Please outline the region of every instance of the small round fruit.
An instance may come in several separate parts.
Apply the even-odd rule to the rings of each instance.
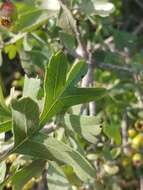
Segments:
[[[136,121],[135,125],[134,125],[137,131],[142,132],[143,132],[143,120],[140,120]]]
[[[143,163],[143,158],[141,154],[139,153],[137,153],[133,155],[132,160],[134,165],[138,167],[142,165]]]
[[[11,16],[15,13],[16,9],[16,8],[15,4],[9,1],[6,1],[8,2],[4,2],[1,6],[0,8],[1,14],[2,14],[6,16]]]
[[[130,162],[129,158],[124,158],[121,163],[122,163],[122,166],[126,167],[127,166],[131,163]]]
[[[15,4],[7,0],[7,1],[2,4],[0,8],[0,25],[5,27],[9,28],[12,24],[17,18],[17,10]]]
[[[138,132],[134,129],[129,129],[128,132],[128,136],[131,138],[135,137],[135,136],[137,133]]]
[[[23,190],[30,190],[33,186],[35,183],[35,178],[34,177],[24,185]]]
[[[131,143],[132,144],[132,148],[137,149],[138,149],[142,146],[143,142],[143,134],[139,134],[137,135],[133,138],[133,139]]]
[[[6,162],[8,163],[12,163],[16,160],[17,156],[16,154],[12,154],[9,156],[8,157]]]
[[[104,164],[103,166],[106,173],[108,173],[110,175],[114,175],[119,172],[119,167],[115,165],[109,165],[111,164],[107,165],[109,164]]]

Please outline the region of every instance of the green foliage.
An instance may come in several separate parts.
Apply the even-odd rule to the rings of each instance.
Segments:
[[[18,14],[11,27],[4,27],[0,19],[0,135],[0,189],[26,190],[44,183],[45,189],[54,190],[77,190],[81,189],[102,190],[126,190],[139,189],[138,181],[142,174],[143,164],[141,160],[143,147],[142,140],[142,110],[143,103],[142,96],[143,92],[142,83],[143,78],[142,65],[142,37],[136,34],[141,34],[142,30],[136,26],[140,18],[138,11],[130,11],[131,8],[139,6],[136,2],[127,3],[123,1],[93,0],[38,0],[32,1],[24,0],[20,1],[13,1],[17,8],[16,14]],[[136,162],[136,154],[141,159]],[[130,131],[135,132],[132,136]]]

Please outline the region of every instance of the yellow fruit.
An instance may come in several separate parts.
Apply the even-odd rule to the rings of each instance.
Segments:
[[[15,4],[7,0],[7,1],[4,2],[0,7],[0,26],[5,26],[3,27],[9,28],[13,23],[16,19],[17,17],[17,10]]]
[[[34,177],[24,185],[23,190],[30,190],[33,186],[35,183],[35,178]]]
[[[129,165],[130,164],[130,160],[128,158],[124,158],[122,161],[122,166],[124,166],[124,167]]]
[[[103,166],[106,173],[108,173],[110,175],[114,175],[119,172],[119,167],[115,165],[109,165],[111,164],[107,165],[109,164],[104,164]]]
[[[142,132],[143,132],[143,120],[140,120],[136,121],[135,125],[134,125],[137,131]]]
[[[128,136],[131,138],[135,137],[135,136],[137,133],[135,129],[129,129],[128,132]]]
[[[36,184],[37,182],[38,184],[41,180],[42,182],[42,177],[41,176],[35,179]]]
[[[143,163],[143,158],[141,154],[139,153],[137,153],[133,155],[132,160],[134,165],[137,166],[141,166]]]
[[[132,144],[132,148],[137,149],[139,149],[143,144],[143,134],[140,134],[136,135],[133,139],[131,143]]]
[[[8,156],[8,158],[6,162],[8,163],[12,163],[16,160],[17,156],[16,154],[10,154],[12,155]]]
[[[9,189],[11,188],[11,182],[9,182],[6,184],[6,188]]]

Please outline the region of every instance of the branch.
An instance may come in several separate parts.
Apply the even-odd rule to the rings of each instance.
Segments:
[[[143,98],[142,93],[139,87],[138,86],[139,81],[140,82],[138,78],[140,76],[136,74],[133,74],[133,76],[134,82],[136,86],[136,91],[137,97],[140,107],[143,107]]]
[[[126,67],[117,65],[114,65],[109,63],[105,63],[97,62],[93,59],[92,58],[92,62],[95,68],[96,65],[96,69],[97,68],[105,70],[108,70],[118,72],[125,72],[131,74],[137,74],[137,71],[134,69],[130,67]],[[83,57],[75,52],[71,51],[68,50],[68,53],[75,58],[82,59],[83,59]]]
[[[45,125],[43,129],[40,131],[46,133],[47,134],[52,133],[54,131],[58,128],[58,125],[53,122],[50,123]]]
[[[139,185],[137,180],[127,181],[123,179],[118,179],[117,181],[120,186],[124,188],[134,187],[138,187]]]
[[[139,5],[142,10],[143,8],[143,4],[139,1],[141,0],[135,0],[138,5]]]
[[[140,179],[140,190],[143,190],[143,176],[141,174]]]
[[[82,87],[88,87],[93,85],[93,76],[94,68],[92,60],[91,44],[87,44],[89,45],[89,48],[85,42],[84,44],[82,37],[79,26],[77,21],[73,16],[71,12],[68,8],[64,3],[63,0],[60,0],[61,5],[64,11],[66,12],[69,19],[69,24],[70,24],[73,31],[75,35],[78,45],[78,46],[75,53],[80,57],[85,59],[88,65],[88,71],[84,78],[83,77],[82,83]],[[91,102],[90,104],[89,102],[89,109],[90,115],[95,115],[95,102]],[[85,105],[83,105],[80,112],[84,111],[83,106],[85,109]]]
[[[98,63],[100,62],[96,63],[96,66],[97,68],[105,70],[105,69],[113,71],[117,71],[117,72],[119,71],[124,72],[128,72],[126,73],[133,74],[138,72],[133,69],[133,68],[121,66],[115,65],[108,63]],[[94,63],[94,60],[93,61]]]
[[[128,123],[127,114],[126,111],[123,115],[122,122],[121,121],[121,126],[122,140],[122,146],[124,154],[127,155],[130,153],[130,148],[128,146],[128,137],[127,133],[128,129]]]
[[[143,29],[143,20],[140,20],[142,21],[138,24],[140,25],[137,25],[137,26],[133,32],[134,35],[138,35]]]

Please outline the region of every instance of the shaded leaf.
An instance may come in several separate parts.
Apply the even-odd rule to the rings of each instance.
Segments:
[[[43,170],[45,165],[45,161],[37,160],[34,161],[27,166],[21,169],[14,174],[10,179],[15,190],[22,190],[23,186],[33,177],[35,177],[39,175],[40,175]]]
[[[64,117],[64,123],[69,131],[71,132],[75,132],[80,135],[89,142],[92,143],[96,143],[96,136],[100,134],[101,130],[101,119],[99,117],[85,116],[72,115],[66,114]]]
[[[12,106],[12,113],[13,125],[13,129],[15,141],[15,146],[22,142],[23,141],[29,136],[30,136],[35,133],[38,129],[39,123],[39,109],[37,104],[32,99],[28,98],[22,98],[21,100],[17,101],[18,100],[13,101]]]
[[[23,94],[23,97],[29,97],[36,100],[36,98],[38,94],[40,87],[40,79],[36,78],[28,78],[26,74],[24,82]]]
[[[6,163],[5,162],[1,162],[0,165],[0,184],[3,183],[4,179],[5,179],[6,171]]]
[[[52,137],[39,133],[33,137],[28,139],[24,142],[20,144],[20,146],[15,147],[13,150],[14,152],[31,156],[38,159],[45,159],[53,161],[59,161],[63,163],[67,164],[73,167],[74,171],[79,178],[83,181],[91,180],[93,179],[95,175],[95,171],[85,158],[78,152],[73,149],[67,145],[62,142],[59,141]]]
[[[109,124],[105,124],[103,128],[104,133],[109,137],[107,138],[111,138],[117,143],[115,144],[120,144],[121,142],[121,136],[120,129],[120,125],[115,123],[111,123]]]
[[[71,190],[73,189],[71,185],[65,175],[62,169],[54,162],[50,162],[48,167],[47,174],[47,178],[48,186],[49,190]]]
[[[20,17],[17,22],[14,28],[14,31],[19,31],[23,32],[32,31],[41,25],[45,24],[45,22],[46,24],[49,18],[54,16],[55,15],[55,11],[46,10],[42,10],[36,9],[34,10],[33,10],[25,14],[20,15]]]

